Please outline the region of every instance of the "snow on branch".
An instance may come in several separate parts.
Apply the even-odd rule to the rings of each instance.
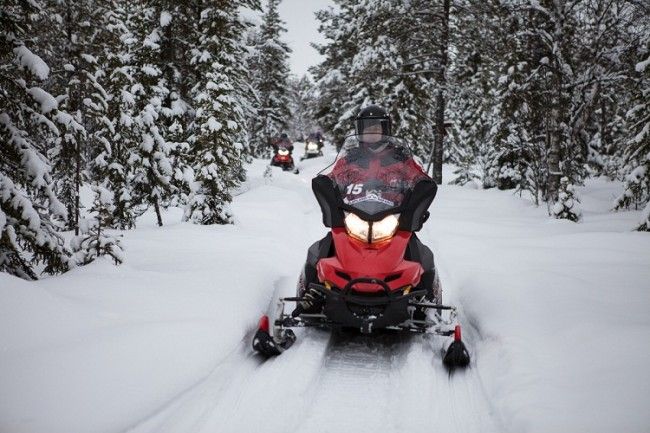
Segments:
[[[27,68],[30,72],[41,80],[44,80],[48,78],[50,70],[46,63],[37,55],[35,54],[25,46],[23,45],[15,47],[13,51],[18,61],[21,66]]]

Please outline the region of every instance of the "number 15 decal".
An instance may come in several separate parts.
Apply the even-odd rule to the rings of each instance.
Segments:
[[[363,190],[363,184],[349,184],[347,188],[347,194],[350,195],[350,194],[355,195],[361,194]]]

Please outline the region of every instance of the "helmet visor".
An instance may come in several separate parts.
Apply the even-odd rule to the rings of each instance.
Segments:
[[[386,136],[390,135],[390,120],[385,118],[361,118],[357,120],[357,135],[365,134],[386,135]]]

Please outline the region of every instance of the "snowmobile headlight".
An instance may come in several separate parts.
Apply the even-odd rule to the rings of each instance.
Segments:
[[[279,149],[278,152],[278,154],[284,156],[289,155],[289,150],[285,149]]]
[[[399,214],[395,214],[389,215],[379,221],[370,223],[362,219],[354,213],[347,213],[344,221],[346,229],[349,235],[364,242],[374,243],[389,239],[394,235],[398,228]]]
[[[373,223],[372,226],[372,242],[377,242],[385,240],[390,238],[394,235],[398,228],[399,216],[398,214],[392,214],[387,216],[381,220]]]
[[[368,242],[369,238],[370,226],[368,222],[362,219],[354,213],[347,213],[344,220],[345,226],[347,231],[349,235],[355,238],[364,242]]]
[[[315,151],[318,150],[318,144],[317,144],[313,142],[309,142],[307,145],[307,150]]]

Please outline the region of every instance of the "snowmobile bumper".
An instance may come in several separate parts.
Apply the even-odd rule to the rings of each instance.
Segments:
[[[457,313],[455,307],[419,301],[425,294],[424,290],[412,291],[408,288],[398,291],[391,291],[383,280],[368,278],[352,279],[342,290],[332,289],[320,284],[310,284],[310,288],[315,289],[322,295],[322,312],[317,314],[307,314],[303,312],[300,304],[304,298],[296,297],[280,298],[279,303],[279,313],[274,325],[288,328],[312,326],[334,328],[355,328],[364,333],[370,333],[375,330],[386,329],[409,331],[419,333],[431,333],[447,336],[453,336]],[[358,293],[353,291],[354,284],[376,284],[382,287],[384,291],[371,295]],[[423,320],[412,319],[415,308],[435,310],[435,316]],[[298,304],[291,315],[283,313],[285,302],[294,302]]]
[[[302,157],[300,159],[301,161],[307,159],[315,158],[323,156],[323,155],[322,151],[318,150],[320,151],[306,151]]]
[[[425,291],[412,291],[408,290],[392,291],[384,281],[370,278],[360,278],[351,281],[341,290],[329,289],[325,286],[315,285],[310,285],[320,292],[323,297],[323,313],[328,319],[330,326],[337,327],[354,328],[358,329],[363,333],[371,333],[373,329],[382,329],[403,324],[410,319],[411,314],[408,307],[416,298],[424,296]],[[370,295],[354,292],[353,287],[357,284],[365,284],[378,284],[383,288],[383,292]]]
[[[296,336],[290,328],[303,327],[317,327],[333,329],[356,328],[362,333],[369,333],[381,329],[455,337],[443,356],[443,362],[448,368],[465,367],[470,363],[469,353],[461,339],[460,326],[457,322],[456,307],[419,301],[426,294],[424,290],[404,290],[391,292],[384,281],[367,278],[354,279],[340,291],[318,284],[311,283],[309,288],[316,289],[322,296],[322,313],[308,313],[302,310],[301,303],[307,300],[301,297],[287,297],[278,299],[277,314],[270,329],[268,317],[263,316],[253,342],[253,348],[266,356],[275,356],[280,354],[295,342]],[[371,296],[354,292],[351,288],[358,283],[378,284],[384,288],[384,292]],[[413,313],[416,308],[427,310],[431,309],[435,313],[422,320],[413,320]],[[284,312],[286,303],[296,303],[297,307],[289,314]]]

